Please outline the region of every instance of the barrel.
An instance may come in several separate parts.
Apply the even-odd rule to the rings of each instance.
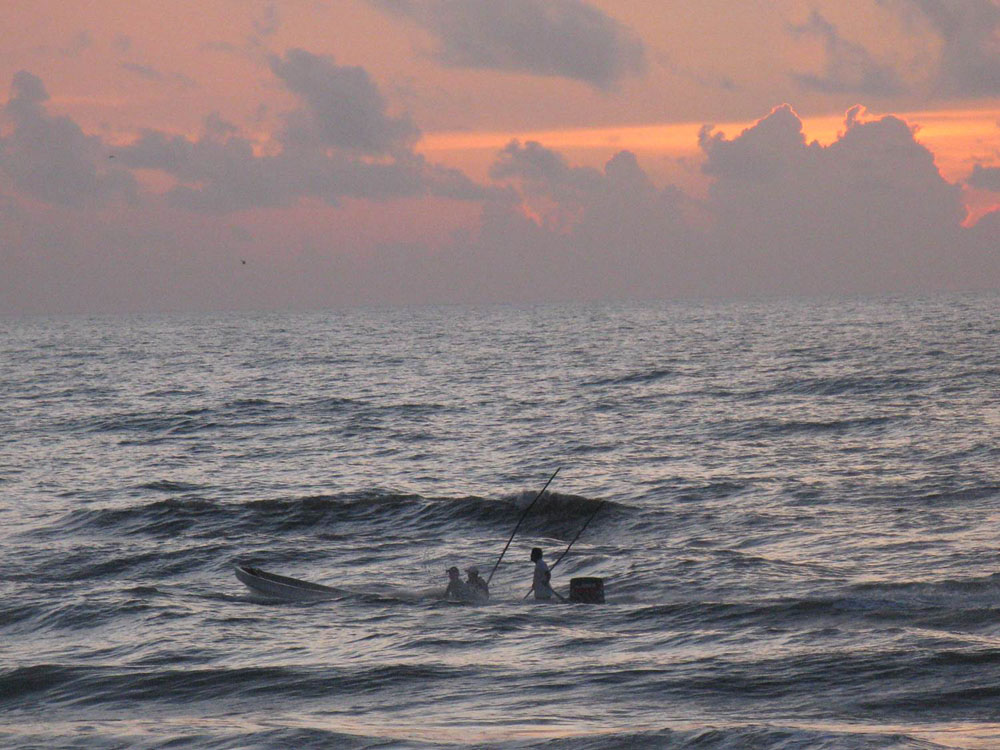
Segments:
[[[595,577],[578,577],[570,579],[570,592],[569,599],[572,602],[583,603],[605,603],[603,578]]]

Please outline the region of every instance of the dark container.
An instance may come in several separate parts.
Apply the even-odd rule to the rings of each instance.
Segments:
[[[570,592],[569,599],[571,602],[584,603],[605,603],[604,590],[604,583],[603,578],[595,577],[579,577],[570,579]]]

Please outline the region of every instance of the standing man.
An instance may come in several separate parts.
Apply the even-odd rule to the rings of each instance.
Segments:
[[[558,593],[553,590],[550,584],[551,578],[551,572],[548,566],[543,559],[543,552],[541,548],[536,547],[531,549],[531,559],[535,564],[533,579],[533,589],[536,600],[549,600],[555,597],[563,599]]]

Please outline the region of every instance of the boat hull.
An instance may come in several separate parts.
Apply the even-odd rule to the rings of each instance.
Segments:
[[[255,593],[274,598],[295,600],[312,599],[328,599],[341,596],[342,592],[327,586],[267,572],[257,568],[245,565],[238,565],[235,569],[235,574],[237,578]]]

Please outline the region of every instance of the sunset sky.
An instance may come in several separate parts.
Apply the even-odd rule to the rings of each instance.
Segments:
[[[1000,0],[700,0],[197,0],[39,0],[2,4],[0,155],[0,314],[336,307],[361,304],[524,302],[793,294],[866,294],[1000,288]]]

